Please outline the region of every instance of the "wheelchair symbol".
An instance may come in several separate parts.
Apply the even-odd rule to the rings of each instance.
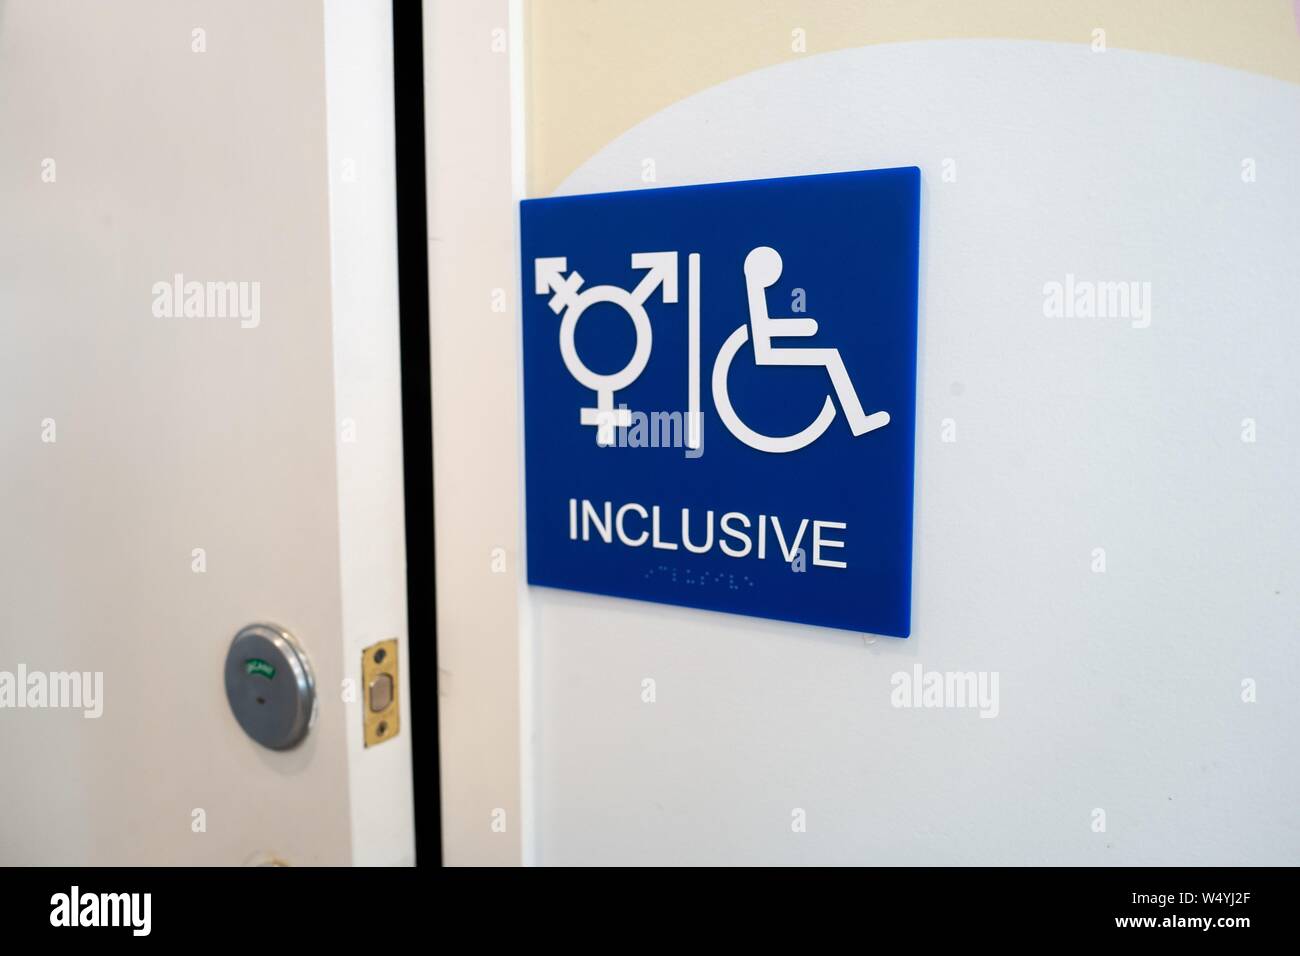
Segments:
[[[771,338],[813,336],[819,329],[813,318],[773,318],[768,315],[766,291],[782,274],[782,259],[775,249],[763,245],[750,251],[744,263],[750,323],[737,328],[724,343],[715,361],[712,377],[712,392],[719,417],[737,439],[758,450],[771,453],[786,453],[803,448],[821,436],[833,421],[837,408],[829,395],[812,423],[792,435],[776,437],[759,433],[745,424],[734,410],[728,394],[728,371],[739,350],[752,337],[755,361],[758,366],[824,366],[843,407],[853,435],[857,437],[888,424],[890,417],[886,411],[865,414],[837,348],[773,348]]]
[[[551,294],[549,305],[554,313],[563,313],[559,334],[561,356],[573,379],[596,392],[596,406],[580,408],[580,424],[595,427],[598,446],[615,445],[614,429],[630,427],[633,413],[624,406],[615,408],[613,395],[638,379],[650,358],[653,334],[645,303],[661,286],[664,304],[678,302],[677,252],[632,253],[631,266],[648,271],[633,291],[610,285],[582,287],[585,279],[575,270],[565,276],[568,261],[562,257],[535,259],[535,294]],[[780,278],[783,260],[775,249],[760,245],[749,252],[744,265],[750,322],[734,330],[721,347],[712,370],[712,394],[720,419],[737,439],[759,451],[784,454],[808,446],[823,434],[835,418],[836,406],[829,394],[813,423],[789,436],[770,436],[751,429],[737,414],[728,395],[728,371],[741,348],[751,340],[757,366],[825,366],[855,438],[886,425],[891,417],[884,411],[865,413],[837,348],[774,348],[771,339],[816,335],[819,326],[812,318],[773,318],[768,315],[766,290]],[[610,375],[593,372],[578,357],[574,338],[578,321],[589,306],[603,302],[620,306],[632,320],[637,339],[633,354],[623,369]],[[688,257],[688,392],[687,447],[699,449],[702,436],[700,406],[700,254],[694,253]]]

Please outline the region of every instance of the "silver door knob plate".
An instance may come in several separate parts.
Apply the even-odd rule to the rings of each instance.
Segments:
[[[272,624],[260,623],[250,625],[240,630],[231,643],[225,665],[225,690],[232,712],[242,729],[257,743],[274,750],[292,749],[307,735],[315,715],[317,702],[313,674],[306,652],[289,631]]]

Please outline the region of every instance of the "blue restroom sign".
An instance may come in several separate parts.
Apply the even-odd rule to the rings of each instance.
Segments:
[[[530,200],[522,203],[523,309],[527,563],[530,584],[903,637],[910,634],[917,326],[919,169],[893,169]]]

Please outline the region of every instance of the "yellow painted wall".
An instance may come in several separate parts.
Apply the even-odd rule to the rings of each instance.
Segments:
[[[1105,47],[1173,55],[1300,82],[1300,35],[1295,0],[655,0],[538,0],[527,7],[528,194],[547,195],[585,160],[623,132],[675,102],[725,80],[798,57],[873,44],[943,39],[1001,38],[1076,43],[1082,55],[1091,55],[1095,29],[1105,30]],[[804,31],[805,52],[795,52],[796,30]]]

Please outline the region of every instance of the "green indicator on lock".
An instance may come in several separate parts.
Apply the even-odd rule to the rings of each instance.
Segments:
[[[255,658],[245,659],[244,666],[247,675],[259,675],[269,679],[273,679],[276,673],[276,668],[269,663],[263,660]]]

